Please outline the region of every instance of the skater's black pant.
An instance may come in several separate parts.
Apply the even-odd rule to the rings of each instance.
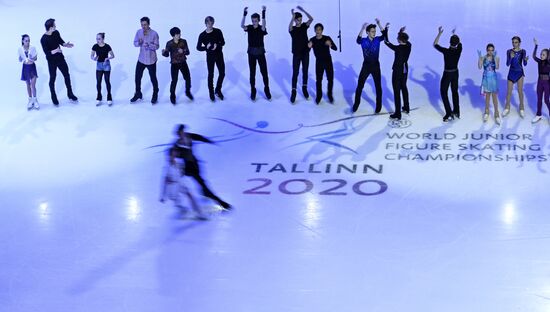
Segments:
[[[96,80],[97,96],[97,100],[102,100],[102,79],[104,75],[105,79],[105,80],[107,92],[107,99],[108,101],[112,100],[111,91],[110,75],[111,71],[96,71]]]
[[[69,97],[75,96],[73,94],[68,66],[64,58],[59,60],[48,60],[48,66],[50,78],[49,82],[49,86],[52,98],[56,97],[55,82],[57,73],[57,69],[59,69],[64,77],[65,84],[67,89],[67,93]]]
[[[408,111],[410,110],[409,103],[409,95],[407,85],[407,79],[408,74],[404,73],[400,70],[396,71],[394,70],[392,74],[392,83],[394,95],[395,110],[394,114],[398,117],[402,116],[401,115],[401,94],[403,97],[403,106],[404,110]]]
[[[444,105],[445,112],[447,116],[449,116],[454,113],[455,114],[460,114],[459,103],[458,82],[459,78],[459,74],[458,69],[454,71],[445,71],[442,76],[440,88],[441,95]],[[453,104],[453,111],[451,108],[449,100],[448,93],[449,85],[451,88]]]
[[[260,68],[260,72],[263,78],[264,87],[269,88],[269,82],[267,64],[266,58],[264,53],[258,55],[254,55],[249,53],[248,58],[250,73],[250,82],[251,88],[255,88],[256,76],[256,69],[257,63]]]
[[[334,79],[334,71],[333,66],[332,59],[325,60],[317,59],[316,62],[316,81],[317,97],[320,97],[322,94],[322,84],[323,74],[326,73],[327,81],[328,79],[327,91],[330,96],[332,96],[333,87]]]
[[[292,88],[295,89],[297,88],[298,74],[299,74],[300,64],[302,65],[302,80],[303,86],[307,86],[308,82],[309,55],[309,51],[307,52],[301,53],[297,53],[293,54],[293,65],[292,84]]]
[[[185,88],[186,92],[190,91],[191,87],[191,80],[190,71],[187,62],[181,62],[183,63],[171,64],[171,77],[170,92],[170,96],[171,96],[175,97],[176,85],[177,87],[179,72],[181,72],[185,81]]]
[[[197,182],[201,186],[203,195],[213,200],[222,205],[226,204],[222,199],[218,197],[210,190],[206,184],[205,180],[201,176],[199,167],[197,162],[193,161],[187,161],[185,164],[185,175],[189,176],[194,178]]]
[[[157,77],[156,74],[156,63],[150,65],[146,65],[138,61],[136,65],[135,74],[135,94],[141,95],[141,82],[145,69],[147,69],[153,86],[153,92],[154,94],[158,94],[159,90]]]
[[[363,62],[362,68],[359,76],[358,83],[355,95],[355,106],[359,105],[361,100],[361,96],[366,80],[372,74],[375,85],[376,93],[376,112],[380,111],[382,107],[382,93],[381,78],[380,63],[371,63]]]
[[[220,54],[207,54],[208,81],[208,85],[209,91],[214,91],[214,69],[216,65],[218,72],[218,77],[216,86],[215,90],[221,90],[222,86],[225,76],[225,64],[223,54],[219,53]]]

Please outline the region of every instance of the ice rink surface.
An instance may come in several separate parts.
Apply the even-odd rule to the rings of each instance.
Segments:
[[[295,105],[289,103],[292,56],[287,28],[294,1],[208,1],[125,1],[101,4],[64,1],[0,1],[0,17],[4,26],[4,45],[0,50],[1,80],[0,133],[0,311],[396,311],[546,311],[550,309],[549,133],[548,110],[539,124],[530,124],[535,111],[537,68],[531,59],[526,67],[526,118],[518,117],[518,94],[514,91],[511,112],[499,127],[492,119],[483,124],[484,97],[480,95],[481,72],[477,68],[477,51],[491,41],[503,57],[514,35],[522,36],[522,47],[532,54],[534,36],[544,48],[550,45],[545,1],[427,1],[342,1],[342,52],[333,52],[336,103],[325,100],[318,106],[299,95]],[[350,110],[363,55],[354,40],[362,24],[377,17],[391,23],[390,36],[393,42],[398,28],[406,24],[413,46],[408,83],[413,111],[399,123],[387,121],[394,107],[390,73],[394,53],[382,46],[383,114],[374,116],[374,86],[369,78],[358,113],[351,115]],[[194,220],[192,212],[184,216],[170,203],[159,203],[161,176],[166,163],[165,149],[175,140],[174,125],[182,123],[217,143],[194,145],[204,176],[215,193],[233,205],[234,211],[223,212],[191,185],[209,221]],[[177,106],[169,104],[169,60],[159,56],[160,103],[150,105],[151,87],[146,73],[143,80],[144,102],[130,104],[138,50],[131,45],[142,15],[151,17],[151,27],[159,33],[162,47],[170,38],[167,30],[177,25],[192,48],[189,63],[195,102],[186,100],[180,79]],[[258,101],[250,102],[245,36],[239,26],[244,5],[257,12],[267,4],[267,57],[273,101],[264,100],[260,76]],[[443,106],[438,93],[444,60],[431,46],[439,25],[446,27],[441,43],[447,46],[451,28],[456,27],[464,45],[460,66],[461,119],[444,125],[441,121]],[[67,101],[61,75],[56,82],[61,105],[55,109],[49,98],[47,65],[39,43],[45,19],[54,17],[62,37],[76,47],[62,50],[69,64],[78,105]],[[224,85],[226,100],[213,103],[207,97],[205,56],[194,49],[206,15],[212,15],[225,36],[226,79]],[[117,57],[112,61],[113,107],[95,107],[95,63],[88,57],[97,32],[104,32]],[[27,99],[16,54],[22,33],[28,33],[39,52],[37,88],[42,110],[26,112]],[[338,1],[307,1],[298,2],[325,26],[325,33],[338,42]],[[502,60],[499,99],[503,110],[507,69]],[[309,92],[315,95],[314,58],[311,54]]]

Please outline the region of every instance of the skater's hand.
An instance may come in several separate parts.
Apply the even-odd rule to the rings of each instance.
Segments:
[[[143,43],[144,42],[142,38],[139,38],[138,40],[138,44],[141,46]]]
[[[212,44],[210,43],[208,43],[206,47],[208,50],[211,48]]]
[[[378,24],[380,24],[380,19],[379,18],[375,18],[375,22]]]
[[[477,50],[478,56],[480,59],[482,57],[482,53],[481,50]]]
[[[264,4],[262,7],[262,11],[266,11],[266,7]],[[299,7],[298,6],[298,8],[299,8]]]
[[[294,7],[292,10],[291,8],[291,13],[294,18],[295,12]]]
[[[217,49],[217,45],[215,42],[212,48],[213,51]]]
[[[399,32],[402,33],[406,31],[406,26],[404,26],[400,28]]]
[[[178,53],[183,54],[184,52],[184,50],[180,48],[178,49]]]
[[[442,34],[444,30],[442,26],[439,26],[438,29],[439,34]]]
[[[51,51],[52,56],[54,54],[61,53],[61,48],[59,47]]]
[[[310,40],[308,43],[308,47],[311,49],[313,46],[313,44]]]
[[[385,29],[388,29],[390,25],[389,21],[387,24],[386,22]]]
[[[331,47],[332,45],[331,41],[330,40],[326,40],[325,43],[326,46]]]
[[[365,22],[362,27],[364,28],[362,29],[366,29],[368,27],[369,23],[367,22]]]
[[[64,45],[64,46],[68,48],[70,48],[74,47],[74,43],[73,45],[70,41],[68,42]]]
[[[452,34],[454,35],[456,32],[456,27],[452,29]]]
[[[537,46],[538,46],[538,42],[536,38],[534,38],[534,45]]]

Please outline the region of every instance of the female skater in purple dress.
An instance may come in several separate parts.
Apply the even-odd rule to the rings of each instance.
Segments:
[[[548,55],[549,49],[542,49],[539,59],[536,55],[538,47],[538,43],[536,39],[534,40],[535,47],[533,53],[533,59],[537,62],[538,66],[537,98],[537,111],[536,115],[532,121],[532,123],[536,123],[542,119],[542,103],[543,99],[550,112],[550,62],[548,59]]]

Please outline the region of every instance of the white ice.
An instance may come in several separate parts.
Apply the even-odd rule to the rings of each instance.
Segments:
[[[500,127],[492,121],[482,123],[484,100],[480,93],[481,72],[477,68],[477,51],[492,41],[503,58],[513,35],[520,35],[530,56],[535,36],[543,47],[548,46],[548,1],[372,1],[342,0],[343,53],[333,52],[336,73],[334,106],[325,100],[318,106],[299,95],[296,105],[289,104],[291,69],[290,37],[287,31],[293,1],[143,1],[96,2],[3,0],[0,4],[4,40],[0,52],[0,262],[0,311],[446,311],[548,311],[550,307],[550,226],[548,206],[549,114],[544,108],[544,121],[531,125],[536,105],[536,67],[531,60],[526,69],[527,116],[522,120],[517,113],[517,92],[514,91],[513,110]],[[357,118],[322,124],[350,117],[349,106],[363,59],[355,38],[362,24],[377,17],[391,23],[390,36],[394,42],[398,27],[406,24],[413,46],[409,84],[413,112],[405,118],[408,128],[390,128],[386,114],[372,117],[374,89],[369,79]],[[165,146],[152,147],[172,142],[174,125],[185,122],[191,131],[213,138],[217,145],[198,144],[194,147],[205,177],[215,193],[236,207],[231,213],[224,212],[193,189],[211,220],[203,222],[180,216],[176,207],[158,202]],[[157,65],[162,99],[154,108],[148,101],[152,90],[146,73],[143,80],[145,102],[130,104],[137,51],[132,42],[140,17],[149,15],[152,27],[160,34],[162,46],[169,38],[168,29],[177,25],[193,48],[189,60],[195,102],[189,102],[183,95],[180,76],[177,107],[169,104],[169,63],[162,57]],[[49,100],[47,66],[41,49],[37,64],[40,111],[26,112],[26,93],[16,52],[23,32],[31,35],[31,43],[39,49],[44,20],[53,16],[64,40],[75,43],[74,49],[64,49],[79,104],[68,103],[60,73],[56,84],[62,105],[55,109]],[[253,104],[248,98],[248,72],[245,35],[239,27],[243,6],[259,12],[262,4],[268,5],[266,48],[274,101],[263,100],[261,79],[258,75],[259,100]],[[460,68],[462,119],[442,125],[442,104],[439,98],[439,80],[443,66],[442,56],[431,46],[439,24],[445,27],[442,43],[447,44],[451,29],[456,26],[465,46]],[[205,55],[193,49],[206,15],[212,15],[225,34],[227,74],[224,89],[226,100],[210,103],[207,92]],[[426,161],[388,159],[396,143],[450,144],[450,151],[396,151],[402,154],[469,154],[457,144],[513,144],[529,146],[532,150],[483,151],[488,158],[509,157],[509,161],[466,160]],[[97,32],[104,32],[115,53],[112,76],[114,107],[95,107],[95,63],[88,58]],[[299,1],[336,41],[338,31],[338,1]],[[384,88],[384,114],[393,110],[390,49],[380,48]],[[388,138],[391,133],[452,134],[449,140]],[[383,172],[336,172],[337,165],[383,167]],[[461,139],[471,135],[519,134],[521,140]],[[366,180],[383,181],[388,187],[384,194],[368,196],[359,194],[376,192],[380,185]],[[291,173],[293,163],[296,171],[333,167],[329,173]],[[314,59],[311,55],[309,87],[314,95]],[[246,194],[251,188],[270,183],[257,191],[270,194]],[[506,86],[503,79],[499,96],[502,107]],[[323,196],[323,191],[341,184],[345,186]],[[507,72],[503,59],[500,72],[504,80]],[[243,129],[218,119],[224,119],[251,129]]]

